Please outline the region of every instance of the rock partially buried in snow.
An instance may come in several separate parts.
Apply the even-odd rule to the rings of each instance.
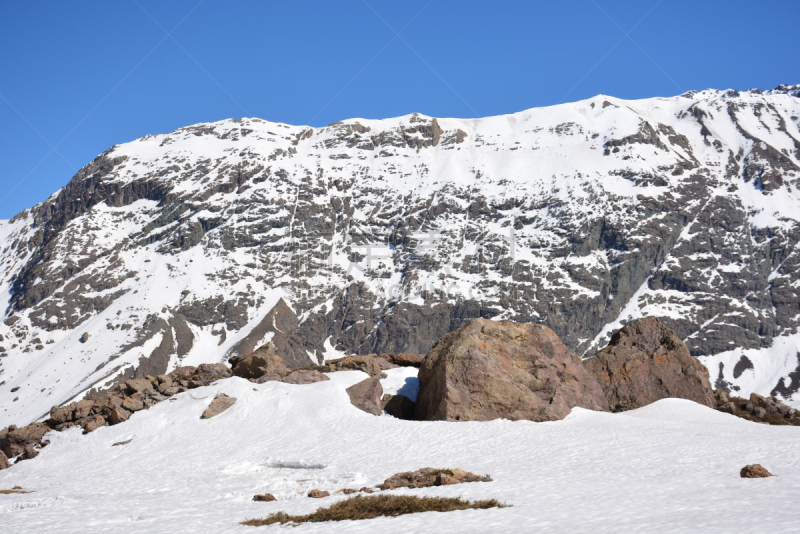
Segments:
[[[416,420],[485,421],[501,418],[516,420],[546,421],[563,419],[576,406],[593,410],[608,411],[608,404],[600,386],[584,367],[579,358],[570,352],[553,331],[541,325],[474,319],[468,325],[441,338],[428,353],[419,371],[420,389],[416,404]]]
[[[201,419],[208,419],[216,416],[230,408],[236,402],[236,398],[230,397],[224,394],[218,394],[212,401],[207,409],[201,414]]]
[[[8,458],[5,453],[1,450],[0,451],[0,470],[6,469],[10,467],[10,463]]]
[[[381,484],[376,487],[382,490],[389,490],[406,487],[409,488],[418,488],[438,486],[472,482],[488,482],[492,480],[490,476],[481,476],[458,468],[450,469],[423,468],[416,471],[398,473],[388,478]]]
[[[277,500],[275,496],[270,493],[266,493],[268,494],[255,495],[252,500],[254,501],[261,502],[268,502],[275,501]]]
[[[742,468],[740,472],[740,478],[763,478],[770,477],[774,476],[765,468],[759,464],[750,464]]]
[[[310,492],[309,491],[308,497],[313,498],[320,498],[327,497],[330,495],[328,491],[323,491],[316,489],[315,489]]]
[[[606,347],[584,362],[585,366],[602,387],[611,410],[615,412],[635,409],[665,398],[683,398],[711,407],[715,407],[715,400],[708,373],[704,365],[691,355],[685,344],[668,328],[655,318],[643,318],[632,322],[614,334]]]
[[[346,389],[350,399],[351,404],[357,408],[373,415],[382,415],[382,405],[381,400],[383,392],[382,386],[378,378],[368,378]]]
[[[316,370],[297,370],[291,372],[282,378],[283,383],[300,385],[305,384],[309,384],[329,380],[329,377]]]
[[[86,343],[88,340],[90,336],[89,336],[88,332],[84,332],[79,339],[80,342],[82,343]]]

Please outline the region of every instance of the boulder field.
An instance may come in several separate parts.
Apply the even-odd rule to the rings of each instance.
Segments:
[[[13,425],[0,431],[0,469],[9,468],[13,462],[35,458],[40,448],[47,445],[46,432],[80,426],[86,434],[100,427],[124,423],[135,411],[144,410],[178,393],[236,375],[256,383],[279,381],[292,384],[307,384],[330,379],[324,373],[361,369],[370,377],[347,388],[352,405],[377,417],[385,412],[400,419],[462,421],[486,421],[494,419],[545,421],[564,419],[574,407],[615,412],[636,409],[666,397],[683,398],[760,423],[800,425],[800,413],[777,399],[752,395],[749,400],[728,396],[727,392],[712,389],[707,368],[691,356],[683,341],[654,317],[635,320],[614,334],[608,345],[586,361],[571,352],[552,330],[542,325],[476,319],[441,338],[426,355],[409,354],[357,355],[330,361],[323,365],[297,369],[288,367],[271,343],[229,361],[232,367],[222,363],[180,367],[168,374],[126,381],[101,394],[91,395],[70,405],[53,407],[48,419],[19,428]],[[380,380],[386,370],[400,366],[419,367],[420,387],[416,402],[401,395],[384,395]],[[201,418],[211,418],[230,408],[237,400],[220,394],[211,403]]]

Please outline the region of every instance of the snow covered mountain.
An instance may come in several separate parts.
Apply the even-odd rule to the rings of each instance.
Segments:
[[[718,385],[791,398],[800,388],[800,118],[800,86],[783,86],[767,91],[693,91],[677,97],[627,101],[601,95],[579,102],[482,119],[436,119],[416,114],[388,120],[352,119],[319,129],[244,119],[197,125],[115,146],[95,159],[48,200],[0,224],[0,288],[8,303],[0,333],[0,426],[24,424],[92,388],[102,388],[123,377],[154,375],[182,365],[220,361],[272,340],[289,364],[298,366],[345,353],[426,352],[440,336],[477,317],[539,322],[551,327],[574,352],[588,355],[604,345],[612,331],[633,317],[656,316],[672,328],[707,366]]]

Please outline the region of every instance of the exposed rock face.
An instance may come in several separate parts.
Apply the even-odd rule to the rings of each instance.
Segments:
[[[725,392],[715,389],[714,394],[717,410],[752,421],[774,425],[783,425],[800,426],[800,412],[775,397],[766,397],[753,393],[749,399],[738,397],[729,397]]]
[[[800,222],[797,192],[800,178],[800,100],[796,86],[761,92],[693,91],[677,97],[625,102],[606,96],[487,119],[436,119],[418,114],[379,121],[352,120],[319,129],[246,119],[196,125],[118,145],[91,161],[51,198],[4,223],[0,279],[9,297],[0,357],[0,406],[19,398],[19,422],[0,412],[0,426],[33,421],[54,403],[62,404],[84,392],[87,378],[124,380],[164,374],[203,343],[208,362],[252,352],[268,335],[288,368],[305,368],[324,355],[328,343],[344,354],[427,353],[440,337],[479,317],[542,323],[557,333],[571,351],[588,356],[607,344],[608,334],[630,319],[622,311],[661,318],[687,345],[692,355],[710,358],[715,380],[735,391],[769,354],[751,355],[753,371],[718,355],[738,347],[762,351],[800,329]],[[800,366],[776,376],[758,376],[759,388],[787,398],[800,388]],[[67,370],[56,387],[30,357],[60,365],[79,353],[87,365]],[[97,326],[86,344],[79,341],[90,319]],[[205,286],[200,296],[192,287],[201,276]],[[12,393],[23,379],[32,386]],[[184,291],[162,291],[166,282]],[[514,164],[497,167],[498,158]],[[282,291],[286,300],[271,299]]]
[[[235,404],[237,398],[230,397],[224,394],[218,394],[212,401],[207,409],[201,414],[201,419],[209,419],[218,415],[225,411]]]
[[[764,478],[774,476],[765,468],[759,464],[753,464],[745,466],[741,469],[740,474],[740,478]]]
[[[598,383],[586,370],[578,357],[570,352],[554,332],[545,326],[475,319],[465,327],[443,337],[426,356],[419,373],[420,389],[416,403],[416,418],[424,420],[485,421],[499,418],[544,421],[563,419],[575,406],[595,410],[608,411],[608,404]]]
[[[713,408],[716,404],[707,369],[695,358],[691,356],[686,346],[672,331],[655,318],[643,318],[630,323],[612,336],[609,345],[583,363],[602,387],[610,408],[616,412],[639,408],[663,398],[679,398],[688,399]]]
[[[375,378],[368,378],[346,389],[350,399],[351,404],[363,411],[375,415],[381,415],[382,411],[382,405],[381,400],[383,393],[382,386],[379,379]]]

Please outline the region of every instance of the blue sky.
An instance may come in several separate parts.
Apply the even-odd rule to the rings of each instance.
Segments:
[[[800,2],[640,0],[537,1],[365,0],[273,2],[119,0],[110,2],[3,2],[0,37],[0,218],[7,218],[43,200],[66,183],[78,169],[112,145],[196,123],[249,116],[295,124],[324,125],[350,117],[381,118],[419,112],[434,116],[474,117],[501,114],[604,94],[627,98],[677,95],[689,89],[773,87],[781,83],[800,83]]]

